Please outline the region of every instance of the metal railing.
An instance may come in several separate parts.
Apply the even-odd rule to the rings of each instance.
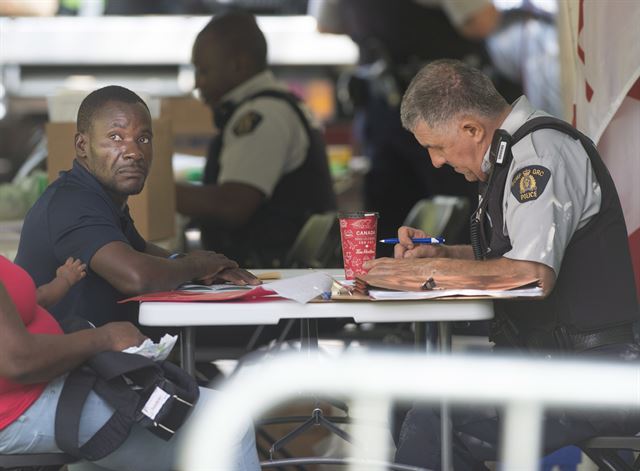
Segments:
[[[304,394],[349,396],[353,398],[351,416],[386,422],[392,403],[398,400],[436,402],[445,399],[448,404],[494,404],[505,408],[499,459],[506,470],[534,471],[538,469],[540,456],[542,420],[545,407],[558,407],[574,409],[640,407],[640,365],[572,360],[558,361],[490,356],[484,357],[423,355],[400,352],[371,353],[357,352],[333,359],[313,358],[303,355],[285,355],[266,361],[257,368],[240,372],[220,389],[224,392],[195,418],[187,431],[186,446],[181,452],[180,470],[231,470],[229,451],[235,438],[243,432],[243,425],[234,416],[237,410],[256,418],[276,405]],[[350,470],[381,470],[386,468],[380,464],[389,458],[388,437],[377,427],[357,427],[353,432],[354,442],[368,446],[352,446]]]

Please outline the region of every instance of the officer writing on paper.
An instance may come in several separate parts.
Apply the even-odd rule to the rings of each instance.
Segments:
[[[336,205],[322,136],[305,106],[278,81],[267,67],[267,46],[265,38],[251,14],[235,11],[214,17],[198,35],[194,45],[192,58],[196,73],[196,85],[203,99],[213,111],[215,123],[219,133],[210,144],[202,185],[177,184],[177,211],[193,218],[193,223],[200,228],[203,246],[208,249],[222,252],[247,267],[279,267],[309,215],[335,209]]]
[[[591,141],[567,124],[532,108],[524,95],[510,106],[481,72],[455,60],[438,60],[426,66],[415,76],[403,98],[401,109],[402,123],[427,151],[435,167],[449,164],[469,181],[480,181],[480,203],[472,219],[472,246],[413,245],[410,238],[426,236],[423,232],[406,226],[399,229],[394,259],[378,259],[367,264],[371,274],[409,274],[437,280],[439,274],[515,274],[539,278],[545,296],[543,300],[495,302],[496,315],[489,334],[497,346],[554,356],[566,354],[596,355],[638,360],[640,351],[632,332],[632,323],[640,318],[624,221],[615,185]],[[454,469],[475,469],[479,462],[494,458],[500,422],[495,410],[453,414],[453,426],[465,445],[454,449]],[[414,407],[406,416],[396,457],[398,462],[440,469],[439,418],[432,410]],[[559,412],[546,418],[544,442],[545,452],[601,434],[625,433],[635,426],[619,418],[579,416]]]

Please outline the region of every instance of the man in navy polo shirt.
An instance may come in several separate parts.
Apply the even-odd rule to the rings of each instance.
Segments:
[[[208,282],[223,280],[241,284],[259,284],[258,280],[224,255],[206,251],[198,251],[176,258],[170,256],[169,252],[144,240],[137,231],[129,214],[127,198],[142,191],[152,160],[152,126],[148,108],[139,96],[124,87],[110,86],[92,92],[84,99],[78,111],[75,145],[76,157],[71,170],[61,173],[30,210],[24,221],[16,262],[30,274],[38,286],[54,278],[57,268],[70,256],[87,263],[87,276],[73,287],[65,298],[50,310],[58,320],[71,315],[83,317],[98,325],[117,320],[135,320],[137,305],[116,303],[119,299],[148,292],[172,289],[186,281],[200,279]]]

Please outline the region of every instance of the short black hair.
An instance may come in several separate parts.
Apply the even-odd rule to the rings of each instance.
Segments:
[[[140,103],[149,111],[147,104],[142,99],[139,95],[128,89],[117,85],[111,85],[96,90],[87,95],[82,102],[79,108],[76,123],[78,132],[86,132],[90,130],[96,111],[109,102],[136,103]]]
[[[228,50],[233,51],[234,54],[244,54],[250,59],[256,72],[266,69],[267,65],[267,44],[265,36],[258,26],[255,16],[247,11],[239,10],[230,10],[213,17],[201,31],[198,35],[197,40],[201,40],[205,34],[212,34],[223,40]]]

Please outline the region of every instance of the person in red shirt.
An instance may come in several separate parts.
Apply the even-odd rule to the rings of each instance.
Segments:
[[[112,322],[97,328],[83,330],[70,334],[64,334],[56,320],[38,303],[56,303],[70,287],[84,276],[85,268],[83,264],[71,259],[58,269],[56,279],[36,289],[33,279],[20,267],[0,255],[0,454],[59,452],[54,439],[54,419],[57,402],[67,373],[98,353],[105,351],[119,351],[141,344],[146,338],[130,322]],[[81,463],[69,467],[70,471],[94,469],[107,470],[156,471],[173,469],[175,464],[175,452],[178,440],[163,441],[144,428],[134,426],[129,437],[122,446],[98,462],[99,468],[90,463]],[[111,408],[98,396],[92,393],[84,407],[80,427],[79,440],[81,444],[90,438],[112,414]],[[238,462],[235,470],[259,470],[252,427],[248,427],[247,432],[239,445]],[[213,392],[201,389],[199,406],[212,398]]]
[[[37,301],[50,306],[61,299],[69,288],[83,276],[84,265],[70,260],[59,268],[55,279],[37,289],[33,281],[25,271],[4,257],[0,257],[0,429],[7,427],[37,400],[49,381],[69,371],[99,352],[110,350],[118,351],[140,344],[145,338],[133,325],[123,322],[109,324],[97,329],[91,329],[65,336],[57,322]]]

